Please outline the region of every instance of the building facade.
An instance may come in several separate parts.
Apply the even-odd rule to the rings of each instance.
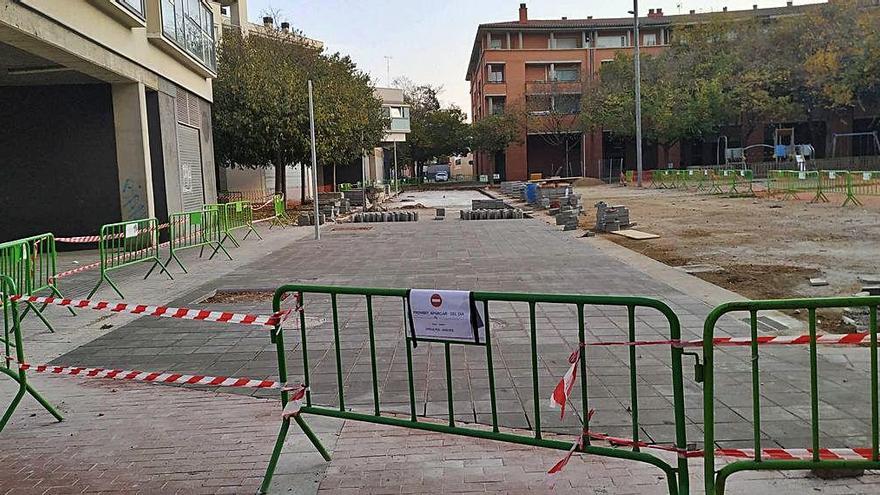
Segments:
[[[474,157],[478,174],[500,176],[502,180],[522,180],[537,172],[545,176],[577,176],[606,177],[612,165],[619,171],[620,163],[631,170],[635,164],[635,142],[618,139],[609,132],[584,133],[579,130],[576,122],[584,85],[596,79],[603,63],[614,59],[618,52],[634,50],[634,18],[529,20],[527,4],[520,4],[518,20],[483,24],[478,27],[466,77],[471,84],[472,117],[475,121],[508,108],[520,107],[528,113],[529,124],[521,143],[508,146],[507,150],[494,156],[479,153]],[[647,141],[643,143],[645,168],[716,164],[720,145],[713,142],[683,143],[664,151]],[[712,14],[695,13],[668,16],[660,9],[649,9],[647,16],[639,19],[642,54],[656,54],[669,46],[675,24],[705,22]],[[876,125],[876,116],[859,115],[846,117],[830,116],[821,137],[805,123],[787,123],[782,126],[803,138],[808,131],[819,156],[825,155],[834,134],[859,131]],[[725,138],[732,149],[773,141],[779,125],[769,125],[744,136],[739,128],[725,130]],[[790,1],[785,7],[731,11],[728,15],[753,16],[768,19],[805,13],[812,5],[796,6]],[[749,161],[761,161],[760,152]],[[724,150],[720,154],[723,164]]]
[[[0,0],[0,136],[0,165],[3,169],[0,185],[0,214],[0,241],[51,231],[59,236],[96,234],[102,224],[149,217],[167,218],[168,213],[200,209],[203,204],[217,201],[211,126],[212,78],[216,75],[216,47],[221,7],[220,1],[194,0]],[[223,0],[224,4],[236,6],[237,2]]]

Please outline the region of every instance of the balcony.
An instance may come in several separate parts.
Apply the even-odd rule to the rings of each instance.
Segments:
[[[202,76],[207,78],[216,76],[216,47],[214,37],[214,28],[213,13],[209,5],[200,0],[151,0],[151,9],[156,9],[155,13],[160,21],[156,26],[153,22],[154,16],[150,15],[148,34],[150,41],[188,67]]]
[[[145,0],[89,0],[90,3],[122,24],[130,28],[139,27],[144,27],[146,24],[146,11]]]
[[[581,93],[583,88],[583,82],[579,80],[573,81],[526,81],[526,94],[560,94]]]
[[[390,132],[395,133],[408,133],[411,131],[410,118],[408,117],[403,117],[399,118],[391,118]]]

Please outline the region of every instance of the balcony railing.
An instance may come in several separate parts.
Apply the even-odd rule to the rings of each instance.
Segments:
[[[583,85],[582,81],[578,80],[574,81],[526,81],[526,94],[547,94],[570,93],[577,93],[581,92]]]
[[[145,19],[145,4],[144,0],[116,0],[121,6],[142,20]]]
[[[392,118],[391,120],[390,131],[393,132],[403,133],[407,133],[411,131],[411,125],[410,118]]]
[[[216,70],[216,53],[213,22],[213,14],[209,8],[197,0],[196,2],[179,0],[161,0],[162,28],[162,34],[179,48],[193,57],[212,71]],[[191,10],[194,4],[198,5],[195,11]]]

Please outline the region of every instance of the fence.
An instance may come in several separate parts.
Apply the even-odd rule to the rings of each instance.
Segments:
[[[270,229],[275,226],[279,226],[283,228],[285,225],[292,224],[294,220],[287,214],[287,204],[284,195],[278,195],[273,196],[273,203],[274,217],[270,225]]]
[[[859,206],[863,204],[859,197],[865,197],[880,196],[880,172],[837,170],[805,171],[781,170],[769,171],[768,186],[768,194],[772,196],[780,196],[782,200],[793,199],[800,199],[800,194],[807,193],[812,195],[811,203],[829,202],[828,194],[835,194],[844,196],[842,206],[853,205]]]
[[[200,258],[206,247],[214,249],[209,259],[212,259],[221,249],[231,261],[232,258],[220,242],[221,236],[221,223],[219,214],[215,209],[191,212],[177,213],[169,215],[170,238],[169,243],[169,257],[165,264],[166,268],[173,259],[185,273],[189,273],[176,253],[185,249],[200,248]]]
[[[705,488],[707,495],[723,495],[725,484],[728,477],[736,472],[762,470],[857,469],[880,469],[880,415],[878,405],[878,394],[877,327],[877,308],[880,303],[880,297],[851,297],[847,298],[831,298],[733,302],[716,307],[705,320],[703,340],[704,372],[703,394],[704,430],[704,454]],[[861,451],[861,459],[827,459],[821,448],[819,432],[819,379],[817,353],[817,308],[868,307],[871,363],[870,367],[871,447],[869,452]],[[808,452],[810,459],[791,459],[787,460],[765,459],[761,441],[761,409],[760,392],[762,383],[759,367],[758,338],[758,313],[762,311],[779,310],[803,310],[808,310],[809,338],[811,429],[811,448]],[[734,462],[723,467],[715,474],[716,451],[711,448],[715,442],[714,391],[714,367],[715,325],[723,315],[737,312],[748,312],[751,332],[750,348],[751,354],[752,399],[754,459]]]
[[[583,422],[578,451],[596,455],[639,461],[655,466],[664,472],[670,494],[688,493],[688,461],[681,456],[675,468],[660,458],[639,450],[640,433],[636,349],[631,346],[628,351],[632,430],[635,443],[631,450],[591,445],[589,431],[590,411],[586,375],[589,359],[586,355],[585,338],[585,306],[596,306],[603,310],[614,308],[625,309],[628,321],[628,339],[636,340],[636,308],[659,311],[669,327],[669,338],[676,341],[680,338],[679,320],[668,306],[651,298],[485,292],[472,292],[474,308],[485,323],[485,337],[483,343],[467,344],[444,342],[425,345],[440,345],[443,349],[447,417],[444,424],[421,418],[416,408],[413,350],[417,342],[407,331],[403,337],[406,351],[406,376],[408,404],[398,399],[380,397],[377,352],[376,322],[397,329],[406,318],[409,291],[404,289],[353,288],[298,285],[286,285],[276,290],[273,303],[276,313],[281,311],[281,301],[292,292],[296,298],[300,329],[302,370],[304,382],[304,404],[295,414],[285,415],[261,489],[264,494],[268,489],[292,419],[297,423],[321,455],[329,461],[329,455],[301,416],[307,414],[374,423],[561,450],[574,449],[570,442],[543,438],[541,400],[550,389],[541,390],[539,384],[538,305],[564,305],[576,312],[578,350],[571,355],[578,357],[581,378],[579,396]],[[495,372],[493,362],[493,341],[490,303],[527,304],[529,309],[529,348],[533,410],[531,435],[500,431]],[[488,385],[491,429],[462,426],[457,423],[453,387],[452,346],[463,346],[472,351],[474,346],[484,347]],[[366,382],[354,391],[363,404],[372,403],[371,411],[358,412],[346,408],[346,390],[343,374],[340,320],[348,322],[357,317],[348,313],[340,314],[339,297],[355,298],[359,308],[365,303],[367,335],[360,338],[369,340],[369,361],[371,393],[366,391]],[[309,353],[310,339],[307,330],[307,312],[320,313],[321,304],[329,297],[333,336],[314,336],[322,354],[327,350],[331,340],[335,359],[335,370],[321,370],[319,377],[336,376],[335,397],[328,395],[328,402],[336,402],[336,406],[319,404],[314,394],[324,392],[310,390],[313,358]],[[684,394],[681,363],[683,349],[670,344],[676,449],[687,449],[684,409]],[[271,335],[276,346],[280,382],[289,383],[283,330],[279,325]],[[377,307],[404,308],[400,319],[382,313],[375,319],[373,307]],[[289,391],[282,391],[282,405],[286,412],[291,400]],[[398,402],[399,411],[387,410],[381,405]],[[334,362],[331,358],[319,360],[326,366]],[[345,328],[345,334],[350,336],[351,328]],[[542,312],[541,322],[547,317]]]
[[[109,284],[120,297],[124,299],[123,294],[109,276],[109,272],[122,268],[145,262],[154,262],[144,278],[148,278],[157,266],[172,279],[173,278],[159,258],[159,227],[156,218],[145,219],[111,224],[102,226],[99,238],[100,266],[100,279],[86,298],[91,298],[105,281]]]
[[[11,277],[4,275],[0,275],[0,303],[3,309],[4,327],[4,359],[0,366],[0,372],[18,383],[18,390],[0,420],[0,432],[2,432],[17,407],[25,395],[29,394],[60,422],[63,418],[56,409],[28,384],[25,370],[10,368],[12,362],[21,363],[25,362],[24,349],[17,302],[12,301],[9,296],[17,294],[16,285]]]
[[[59,290],[55,279],[57,264],[57,255],[54,234],[48,233],[0,244],[0,276],[8,276],[25,295],[34,295],[42,291],[47,291],[59,297],[63,297]],[[44,307],[39,309],[31,303],[27,303],[27,307],[22,315],[23,318],[32,309],[50,331],[54,332],[53,327],[43,314]],[[69,311],[75,315],[74,310]]]
[[[220,219],[220,228],[222,235],[220,242],[222,246],[228,238],[236,248],[241,246],[233,234],[234,231],[243,229],[248,230],[243,239],[246,239],[252,232],[261,240],[263,239],[253,226],[253,210],[250,201],[236,201],[223,204],[210,204],[204,206],[204,211],[212,212],[216,212]]]
[[[712,194],[725,194],[733,196],[750,196],[754,195],[753,185],[754,181],[754,173],[750,170],[719,169],[701,168],[692,168],[688,169],[663,169],[651,171],[651,186],[655,188],[669,188],[700,191]]]

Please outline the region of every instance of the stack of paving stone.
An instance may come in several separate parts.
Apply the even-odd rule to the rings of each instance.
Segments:
[[[505,181],[501,183],[501,192],[507,196],[520,197],[525,188],[525,182],[519,181]]]
[[[297,224],[300,226],[310,226],[315,225],[315,216],[313,212],[300,212]],[[319,214],[320,224],[326,223],[326,217],[324,213]]]
[[[479,200],[472,200],[472,210],[493,209],[504,209],[507,207],[502,199],[481,199]]]
[[[324,192],[318,194],[320,211],[331,218],[335,218],[338,214],[342,214],[350,212],[350,201],[345,197],[343,192]]]
[[[632,226],[630,220],[628,208],[622,205],[613,206],[609,206],[604,202],[595,203],[597,210],[596,232],[609,232],[624,229]]]
[[[460,218],[463,220],[492,220],[515,219],[520,219],[524,218],[523,210],[518,209],[507,208],[503,209],[484,209],[462,210],[460,212]]]
[[[564,226],[564,231],[575,230],[578,226],[578,221],[580,210],[571,206],[567,205],[561,207],[555,217],[556,221],[556,225],[560,225]]]
[[[355,223],[393,222],[405,222],[418,221],[419,217],[418,212],[410,211],[392,211],[388,212],[368,212],[358,213],[353,216],[351,221]]]
[[[538,203],[543,208],[557,207],[557,205],[562,205],[571,194],[571,188],[567,186],[562,187],[540,187],[538,190]]]
[[[352,189],[344,192],[344,197],[349,201],[349,207],[356,206],[364,206],[364,193],[362,189]]]

